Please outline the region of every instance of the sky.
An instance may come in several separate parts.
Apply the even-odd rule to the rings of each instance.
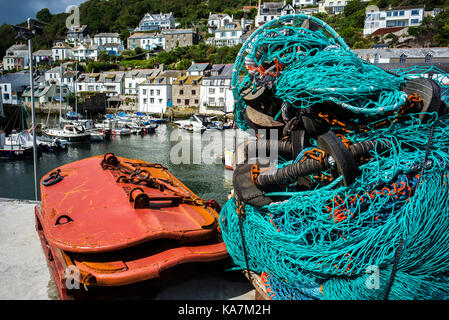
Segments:
[[[44,8],[48,8],[52,14],[55,14],[65,12],[66,8],[71,5],[79,5],[87,0],[14,0],[0,0],[0,26],[4,23],[11,24],[17,24],[25,21],[29,16],[34,18],[37,12]]]

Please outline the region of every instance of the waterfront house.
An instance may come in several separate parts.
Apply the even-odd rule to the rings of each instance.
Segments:
[[[29,63],[29,59],[28,46],[21,44],[14,44],[6,50],[6,53],[3,59],[3,70],[19,70],[23,69],[28,68]]]
[[[39,66],[43,64],[46,65],[50,64],[52,60],[52,50],[39,50],[33,53],[33,60],[35,64],[35,66]]]
[[[160,33],[144,33],[138,32],[131,35],[127,40],[127,49],[133,50],[137,48],[141,48],[145,50],[156,50],[165,49],[165,40],[164,36]]]
[[[135,31],[148,31],[164,29],[172,29],[176,27],[176,22],[174,17],[172,13],[166,13],[152,14],[148,13],[143,17]]]
[[[167,108],[173,106],[173,101],[172,86],[174,81],[185,74],[185,71],[171,70],[163,71],[155,78],[151,80],[147,80],[140,84],[138,89],[139,91],[139,107],[137,111],[158,114],[167,110]]]
[[[39,86],[34,89],[34,100],[36,108],[43,108],[47,104],[56,102],[60,99],[66,100],[69,94],[69,89],[63,86],[61,89],[57,84],[52,84],[47,86]],[[30,107],[32,103],[31,98],[31,89],[28,87],[23,93],[21,98],[23,104]]]
[[[16,73],[11,73],[0,76],[0,85],[2,93],[1,99],[3,104],[20,105],[22,100],[21,98],[23,93],[30,85],[30,72],[18,72]]]
[[[75,92],[76,88],[75,86],[76,84],[77,79],[80,77],[81,73],[80,71],[72,71],[68,70],[63,73],[62,80],[62,85],[67,87],[73,92]]]
[[[135,69],[126,73],[125,77],[124,88],[124,95],[138,95],[139,85],[147,80],[153,80],[164,68],[159,68],[157,69]]]
[[[68,43],[75,45],[86,42],[86,40],[90,39],[90,31],[87,25],[80,25],[76,26],[73,26],[68,30],[67,35],[65,41]]]
[[[190,106],[199,107],[200,103],[201,85],[202,75],[190,76],[186,75],[179,78],[174,81],[172,89],[173,91],[173,105],[180,107],[188,107]]]
[[[109,97],[116,97],[122,95],[124,92],[124,83],[125,73],[120,71],[116,72],[90,73],[82,73],[78,78],[75,83],[77,92],[92,92],[103,93]]]
[[[233,64],[220,64],[218,65],[213,65],[208,76],[204,77],[202,80],[200,91],[200,113],[218,112],[232,112],[233,110],[234,101],[231,88],[231,83]]]
[[[259,6],[257,14],[255,18],[255,26],[258,27],[270,21],[278,18],[285,15],[293,14],[296,10],[289,4],[287,4],[285,0],[282,2],[265,2],[261,4],[259,0]]]
[[[62,42],[57,42],[52,48],[52,55],[53,61],[66,60],[71,59],[75,56],[73,56],[73,51],[71,46],[67,44]]]
[[[200,37],[198,33],[192,29],[169,29],[161,31],[165,41],[164,50],[166,51],[170,51],[177,47],[183,47],[195,45],[199,43]]]

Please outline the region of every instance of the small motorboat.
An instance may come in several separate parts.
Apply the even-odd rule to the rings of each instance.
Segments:
[[[114,135],[118,135],[123,136],[130,135],[131,133],[131,128],[127,125],[118,125],[112,129],[112,134]]]
[[[173,122],[180,128],[192,132],[199,132],[203,133],[207,128],[204,123],[206,117],[195,114],[197,115],[195,115],[191,116],[188,120],[181,120]]]
[[[71,276],[82,288],[105,287],[110,288],[135,284],[158,277],[162,271],[187,263],[202,263],[221,260],[229,257],[226,247],[222,239],[218,221],[220,208],[214,200],[207,201],[200,198],[191,191],[162,165],[117,157],[109,152],[103,156],[96,156],[64,165],[41,179],[41,205],[35,208],[36,226],[47,261],[57,286],[61,299],[70,299],[80,294],[80,290],[70,291],[65,285],[65,281],[68,276],[65,270],[77,270]]]
[[[53,128],[55,129],[47,129],[42,132],[46,135],[51,138],[56,138],[65,140],[71,143],[81,143],[90,142],[90,132],[86,131],[84,127],[71,124],[66,124],[63,129]]]
[[[10,135],[6,137],[5,132],[0,131],[0,159],[7,160],[13,160],[28,159],[33,158],[33,137],[29,133],[25,132],[19,132],[21,133],[14,132]],[[41,153],[41,149],[37,144],[37,150],[39,156]]]

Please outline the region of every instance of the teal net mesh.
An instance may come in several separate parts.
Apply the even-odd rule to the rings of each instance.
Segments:
[[[345,130],[345,136],[353,143],[376,140],[388,142],[392,146],[388,152],[371,151],[371,159],[359,167],[361,173],[350,186],[340,186],[338,178],[331,184],[317,182],[313,189],[299,192],[287,189],[266,194],[280,200],[259,209],[246,205],[241,238],[236,198],[229,200],[220,212],[220,225],[224,241],[235,264],[242,269],[247,269],[242,241],[244,237],[249,269],[261,274],[271,299],[383,299],[396,260],[395,280],[390,286],[389,299],[447,299],[449,295],[449,251],[447,245],[449,238],[449,179],[448,175],[449,155],[449,116],[429,112],[427,121],[422,121],[419,113],[402,116],[398,112],[408,98],[400,86],[413,77],[427,77],[430,73],[441,88],[443,102],[449,104],[449,75],[434,66],[398,69],[388,72],[356,57],[337,34],[321,21],[313,19],[322,28],[314,32],[302,27],[307,16],[286,16],[257,30],[244,45],[235,63],[233,80],[236,120],[242,129],[248,128],[242,116],[246,106],[240,93],[249,88],[263,85],[272,88],[276,97],[298,108],[305,108],[324,101],[332,101],[342,108],[369,119],[374,116],[373,121],[366,121],[364,130]],[[262,61],[272,61],[271,71],[263,69]],[[395,258],[398,248],[402,249],[400,259]],[[386,115],[380,121],[378,115]]]

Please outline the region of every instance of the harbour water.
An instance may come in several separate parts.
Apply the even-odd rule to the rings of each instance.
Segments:
[[[37,164],[37,172],[38,180],[51,171],[65,164],[86,158],[111,152],[118,156],[133,159],[138,159],[152,163],[159,163],[166,167],[181,181],[199,196],[207,200],[214,199],[221,205],[225,203],[228,195],[232,188],[232,171],[227,170],[222,162],[211,159],[205,159],[198,161],[198,156],[204,148],[211,143],[217,144],[219,138],[222,145],[231,145],[235,131],[231,129],[221,131],[215,130],[209,130],[202,134],[198,134],[178,129],[174,124],[160,124],[155,133],[146,135],[112,136],[112,141],[70,145],[67,151],[52,153],[43,153]],[[0,161],[0,198],[7,198],[29,200],[34,200],[33,159],[8,162]],[[170,156],[173,152],[173,148],[183,150],[175,154],[189,153],[190,161],[184,161],[180,164],[178,159],[173,161]],[[211,140],[210,135],[216,137]]]

